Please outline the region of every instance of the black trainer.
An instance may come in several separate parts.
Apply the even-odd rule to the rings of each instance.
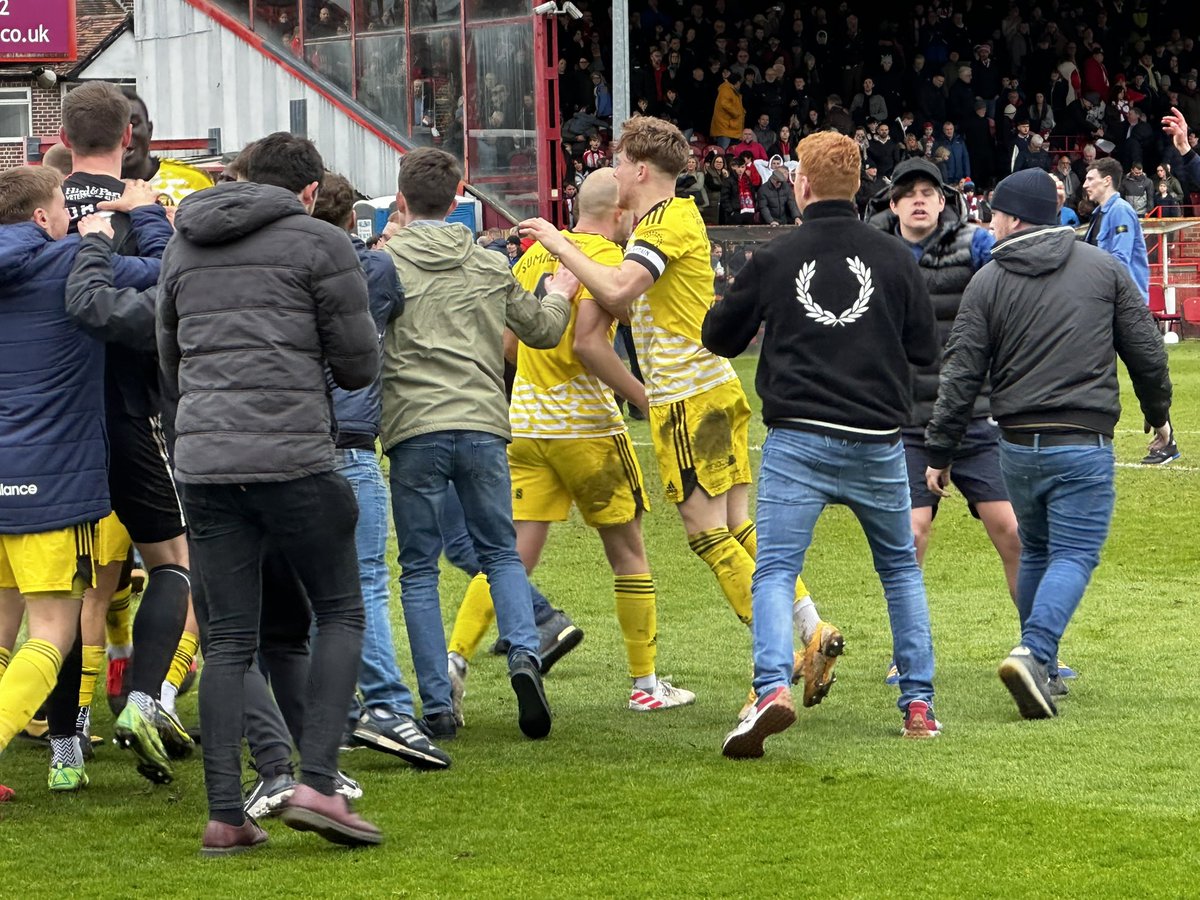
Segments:
[[[1050,690],[1046,668],[1034,658],[1028,647],[1018,645],[1000,665],[998,674],[1013,697],[1023,718],[1028,719],[1043,719],[1058,715]]]
[[[523,734],[530,738],[537,739],[547,737],[551,730],[551,712],[544,691],[541,675],[531,656],[521,652],[510,665],[510,682],[518,700],[518,724]]]
[[[368,709],[363,711],[353,732],[354,739],[366,747],[395,755],[419,769],[434,770],[449,768],[451,762],[450,757],[430,741],[429,737],[419,729],[412,716],[394,713],[385,709]]]
[[[1141,460],[1141,464],[1146,465],[1165,465],[1180,458],[1181,454],[1173,437],[1165,446],[1160,449],[1148,451],[1147,455]]]
[[[546,675],[556,662],[580,644],[584,637],[584,632],[561,610],[555,610],[552,616],[537,626],[539,639],[539,655],[541,659],[541,674]]]
[[[256,820],[275,816],[282,812],[284,806],[295,790],[297,783],[290,773],[284,772],[268,778],[259,777],[244,802],[245,815]]]
[[[420,720],[415,721],[418,727],[429,739],[443,741],[455,740],[457,732],[457,727],[452,710],[423,716]]]

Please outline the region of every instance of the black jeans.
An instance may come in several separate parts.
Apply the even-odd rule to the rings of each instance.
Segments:
[[[346,712],[355,688],[361,654],[364,615],[354,538],[358,510],[352,490],[344,478],[331,472],[285,482],[234,484],[181,484],[180,489],[203,582],[207,623],[205,673],[201,681],[200,706],[206,786],[211,817],[237,825],[242,821],[241,750],[245,705],[245,677],[257,653],[262,602],[262,552],[266,541],[290,563],[308,595],[318,626],[306,685],[276,683],[276,690],[293,693],[303,689],[303,698],[289,697],[286,702],[303,705],[301,780],[322,792],[331,795]],[[304,617],[303,597],[296,597],[295,616]]]

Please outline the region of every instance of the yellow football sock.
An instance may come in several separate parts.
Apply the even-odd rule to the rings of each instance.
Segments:
[[[6,648],[0,647],[0,679],[2,679],[11,659],[12,655],[11,650]]]
[[[751,581],[754,570],[754,559],[725,526],[693,534],[688,537],[689,546],[713,571],[727,600],[742,623],[750,624],[752,615],[752,600]]]
[[[115,647],[123,647],[132,645],[132,613],[130,607],[132,591],[131,586],[126,586],[115,593],[110,603],[109,609],[106,615],[106,638],[108,645]]]
[[[486,575],[480,573],[475,576],[469,584],[457,614],[448,646],[450,652],[458,653],[467,661],[471,660],[495,619],[495,612]]]
[[[652,575],[646,574],[615,576],[614,585],[617,618],[623,635],[629,666],[629,676],[635,679],[653,675],[655,671],[657,629],[656,616],[656,596]]]
[[[105,650],[104,646],[84,645],[82,649],[82,664],[80,681],[79,704],[80,709],[90,707],[93,699],[96,682],[102,665],[105,659]]]
[[[182,685],[188,673],[195,658],[199,644],[198,636],[184,631],[174,654],[167,676],[166,681],[178,690]]]
[[[756,526],[753,520],[748,520],[732,531],[736,540],[743,546],[753,559],[757,559],[757,537]],[[796,584],[796,599],[801,600],[808,597],[809,593],[802,579],[798,577]]]
[[[15,735],[28,724],[33,715],[48,696],[56,683],[62,663],[61,654],[53,644],[39,639],[28,639],[12,657],[0,688],[0,751],[7,747]]]

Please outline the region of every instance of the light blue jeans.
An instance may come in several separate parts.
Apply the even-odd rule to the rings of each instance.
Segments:
[[[853,441],[801,431],[772,428],[764,444],[757,496],[758,553],[753,582],[753,635],[755,670],[754,687],[759,696],[790,682],[793,668],[793,605],[796,579],[801,573],[816,522],[827,504],[846,504],[864,529],[885,594],[892,633],[894,658],[899,671],[900,709],[904,711],[913,700],[933,701],[934,659],[927,602],[921,570],[917,565],[911,523],[911,506],[903,445]]]
[[[397,664],[389,613],[390,583],[386,554],[388,530],[387,514],[388,496],[378,459],[373,451],[361,449],[342,449],[337,451],[337,471],[350,482],[358,504],[359,512],[355,538],[366,619],[358,684],[364,706],[373,709],[385,709],[410,716],[414,714],[413,699]]]
[[[439,560],[443,545],[440,521],[449,489],[452,484],[463,507],[466,526],[491,589],[500,637],[510,642],[509,665],[521,654],[529,654],[537,665],[539,645],[528,579],[517,552],[511,502],[511,486],[505,440],[493,434],[470,431],[441,431],[413,437],[388,449],[393,512],[399,546],[401,597],[423,711],[425,715],[452,710],[446,644],[438,593]]]
[[[1057,670],[1058,645],[1099,561],[1101,549],[1108,535],[1115,500],[1113,447],[1097,437],[1095,445],[1079,446],[1028,447],[1001,440],[1001,468],[1017,520],[1022,547],[1017,586],[1017,603],[1021,629],[1021,642],[1052,673]]]

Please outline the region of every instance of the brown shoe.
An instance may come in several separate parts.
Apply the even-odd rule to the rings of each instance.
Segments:
[[[242,825],[235,826],[215,820],[210,820],[207,824],[202,841],[201,855],[210,857],[231,855],[250,850],[268,841],[268,834],[251,819],[247,817]]]
[[[308,785],[300,784],[296,789],[283,811],[281,817],[284,823],[295,830],[315,832],[328,841],[346,846],[365,846],[381,844],[383,840],[382,832],[375,826],[352,811],[346,798],[338,794],[329,796],[321,794]]]

